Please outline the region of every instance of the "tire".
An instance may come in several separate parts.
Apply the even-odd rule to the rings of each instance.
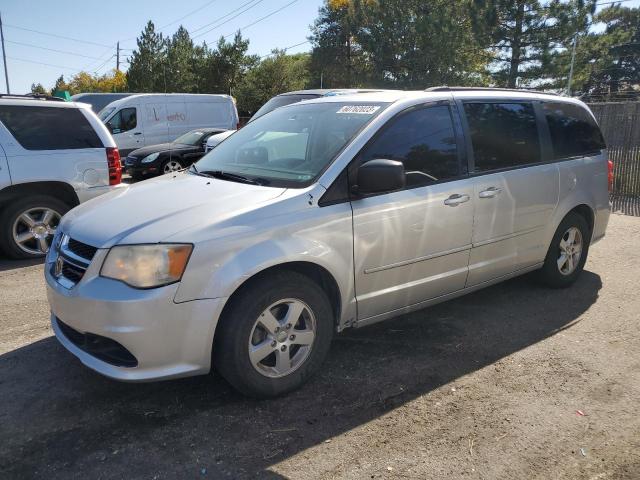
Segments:
[[[259,398],[275,397],[299,388],[314,374],[319,370],[329,350],[333,335],[334,317],[328,297],[316,283],[307,277],[295,272],[277,272],[251,281],[239,291],[225,308],[215,334],[213,349],[213,362],[216,369],[235,389],[248,396]],[[263,354],[254,356],[253,362],[249,354],[250,344],[264,347],[254,350]],[[287,328],[287,314],[297,316],[293,327]],[[280,330],[273,328],[266,329],[265,325],[279,325]],[[286,369],[286,358],[290,359],[290,371]],[[311,338],[308,332],[315,328],[315,334]],[[306,345],[310,338],[312,343]]]
[[[160,170],[160,175],[174,172],[184,168],[181,158],[170,158],[162,163]]]
[[[555,233],[545,259],[544,264],[539,273],[539,278],[543,284],[552,288],[566,288],[573,284],[577,279],[582,271],[587,258],[591,234],[589,227],[584,217],[576,213],[571,212],[562,220]],[[563,246],[571,243],[571,232],[576,239],[579,233],[580,246],[573,245],[571,250],[564,250]],[[579,251],[579,256],[574,252]],[[573,251],[573,254],[567,253]]]
[[[0,216],[0,246],[6,255],[14,259],[21,259],[38,258],[44,256],[53,239],[53,235],[61,218],[71,207],[63,202],[53,197],[45,196],[31,196],[11,203],[3,210]],[[26,239],[20,243],[19,238]],[[27,225],[33,222],[32,226]],[[29,217],[29,222],[25,221]],[[28,217],[23,216],[25,213]]]

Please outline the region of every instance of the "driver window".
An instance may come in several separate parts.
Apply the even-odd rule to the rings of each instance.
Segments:
[[[406,188],[414,188],[452,179],[460,175],[460,167],[457,152],[456,140],[449,106],[441,105],[409,111],[390,121],[388,125],[365,149],[360,155],[359,164],[375,159],[389,159],[403,162],[406,176]]]
[[[136,128],[137,124],[136,110],[134,106],[134,108],[127,108],[123,109],[118,112],[109,120],[107,124],[113,134],[125,132]]]

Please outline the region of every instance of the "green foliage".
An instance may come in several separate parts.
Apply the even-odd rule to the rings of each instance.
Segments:
[[[167,77],[166,73],[168,62],[166,61],[167,53],[167,42],[162,33],[156,33],[154,23],[149,21],[137,41],[137,48],[131,55],[129,68],[127,74],[127,81],[131,92],[159,92],[168,91],[166,81]],[[173,73],[169,71],[169,78]]]
[[[48,95],[51,93],[40,83],[32,83],[31,88],[31,93],[36,94]]]
[[[264,59],[247,73],[237,90],[237,98],[239,110],[253,113],[271,98],[276,95],[284,92],[304,89],[308,81],[308,74],[309,54],[286,55],[283,51],[275,50],[272,55]]]

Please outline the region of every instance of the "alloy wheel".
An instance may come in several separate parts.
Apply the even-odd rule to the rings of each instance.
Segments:
[[[290,374],[302,365],[308,357],[312,349],[317,330],[317,324],[315,316],[307,304],[297,299],[283,299],[270,305],[256,320],[249,338],[248,351],[250,362],[257,371],[266,377],[275,378],[282,377]]]
[[[559,247],[559,252],[557,260],[557,266],[560,273],[567,276],[572,274],[577,268],[581,258],[583,245],[582,235],[579,229],[575,227],[571,227],[561,236]]]
[[[23,212],[15,219],[12,229],[12,234],[15,244],[23,251],[31,255],[42,255],[47,253],[49,249],[54,235],[61,218],[61,215],[53,209],[46,207],[34,207]]]
[[[163,168],[163,172],[165,173],[169,173],[177,171],[182,169],[182,165],[177,161],[175,160],[171,160],[165,164]]]

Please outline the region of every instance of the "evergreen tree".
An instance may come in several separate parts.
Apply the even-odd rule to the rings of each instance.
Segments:
[[[137,40],[137,49],[132,53],[129,64],[130,64],[127,74],[127,82],[131,91],[136,92],[162,92],[167,91],[168,86],[167,79],[167,75],[171,73],[166,60],[167,54],[167,42],[161,33],[156,33],[153,22],[149,21],[141,35]]]

